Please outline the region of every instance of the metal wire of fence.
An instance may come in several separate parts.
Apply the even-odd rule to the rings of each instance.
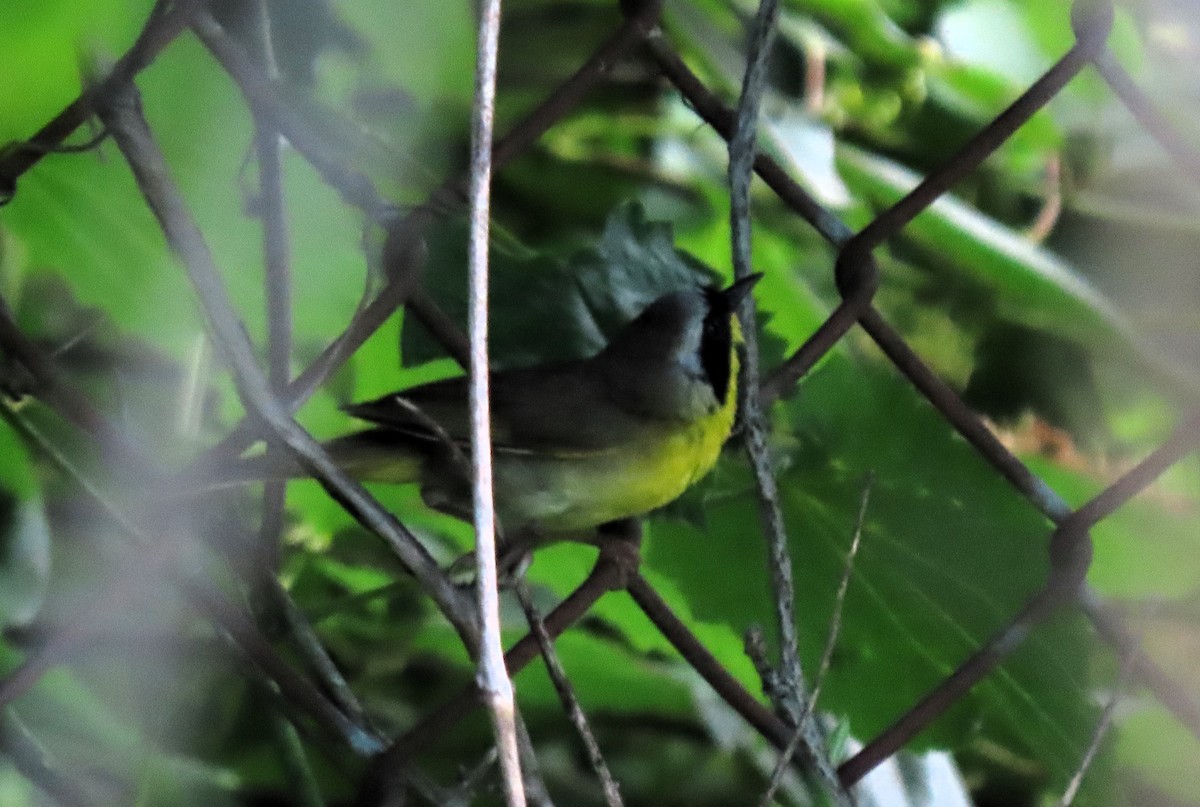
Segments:
[[[842,786],[849,788],[936,719],[1021,645],[1031,628],[1062,609],[1083,609],[1107,644],[1190,732],[1200,739],[1200,707],[1188,690],[1137,650],[1135,634],[1085,581],[1091,554],[1090,531],[1200,444],[1200,414],[1187,419],[1160,447],[1083,506],[1072,509],[1010,450],[925,362],[873,304],[880,271],[873,254],[993,153],[1079,74],[1091,67],[1186,175],[1200,183],[1200,154],[1178,135],[1106,48],[1113,13],[1109,3],[1080,0],[1073,7],[1074,44],[1053,67],[910,192],[856,232],[816,201],[767,154],[752,155],[752,168],[781,201],[838,251],[833,274],[843,301],[806,343],[761,382],[764,406],[784,393],[857,325],[900,372],[989,465],[1054,526],[1045,535],[1051,570],[1043,585],[971,657],[836,770]],[[461,196],[466,178],[453,178],[404,217],[381,201],[370,180],[348,169],[275,91],[264,68],[195,1],[160,4],[135,45],[113,70],[25,144],[0,156],[0,186],[18,193],[20,176],[60,147],[70,134],[97,112],[120,143],[130,129],[116,112],[137,73],[151,67],[154,56],[190,27],[237,84],[260,125],[283,135],[347,201],[389,228],[387,255],[393,266],[388,285],[358,313],[342,335],[290,385],[271,387],[241,339],[230,302],[221,299],[220,280],[202,266],[204,248],[185,227],[186,211],[171,211],[173,199],[153,196],[154,177],[142,183],[167,235],[203,292],[221,344],[230,352],[257,416],[238,425],[196,465],[235,455],[253,440],[272,435],[305,457],[336,497],[370,529],[384,535],[472,648],[479,638],[467,605],[412,536],[330,463],[288,417],[402,304],[446,341],[452,354],[462,355],[462,339],[414,278],[422,231],[442,205]],[[337,701],[282,659],[246,617],[208,591],[190,591],[201,612],[223,627],[298,712],[306,714],[373,759],[358,802],[366,805],[415,780],[409,761],[415,749],[427,747],[478,703],[474,688],[430,711],[399,738],[375,738],[346,700]],[[661,2],[622,3],[626,20],[570,77],[494,146],[496,170],[528,149],[630,53],[643,52],[702,120],[728,141],[735,133],[735,112],[702,83],[657,27]],[[794,729],[747,691],[712,657],[638,572],[637,534],[624,534],[607,541],[590,576],[543,620],[547,635],[556,636],[578,621],[609,590],[625,591],[718,693],[773,745],[784,749]],[[63,383],[53,362],[17,329],[7,308],[0,306],[0,348],[29,372],[33,393],[104,445],[145,466],[144,453],[81,394]],[[53,647],[0,681],[0,705],[24,694],[62,651]],[[531,633],[509,649],[505,660],[513,673],[537,657],[539,645]],[[87,803],[85,798],[51,782],[65,803]],[[153,158],[129,156],[135,173]]]

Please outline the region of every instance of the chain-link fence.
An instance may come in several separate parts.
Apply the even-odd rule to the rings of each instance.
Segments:
[[[21,175],[62,148],[66,138],[95,115],[122,152],[173,250],[187,269],[251,414],[194,464],[198,469],[230,460],[261,438],[297,454],[355,519],[383,538],[471,649],[479,639],[469,600],[410,532],[332,462],[290,416],[402,305],[439,337],[453,357],[465,355],[464,340],[420,283],[421,243],[435,212],[460,200],[466,178],[450,179],[424,203],[401,214],[385,203],[369,178],[353,171],[277,90],[263,64],[217,23],[200,0],[161,2],[132,49],[98,82],[32,138],[0,157],[0,176],[9,194],[19,194]],[[801,769],[822,771],[838,803],[850,803],[851,788],[944,713],[1020,646],[1033,628],[1063,609],[1081,609],[1110,649],[1190,732],[1200,737],[1200,710],[1193,695],[1140,651],[1131,627],[1084,581],[1092,555],[1090,531],[1194,449],[1200,437],[1200,417],[1188,418],[1166,442],[1080,508],[1072,508],[996,437],[994,432],[919,355],[874,304],[880,273],[874,253],[982,163],[1081,72],[1093,69],[1188,177],[1200,178],[1200,157],[1155,108],[1106,47],[1113,11],[1106,3],[1078,2],[1073,11],[1074,46],[1030,88],[898,201],[856,232],[814,199],[778,162],[735,134],[754,119],[754,103],[735,111],[704,85],[657,26],[660,3],[624,3],[625,20],[566,81],[494,145],[496,171],[523,154],[631,54],[649,60],[702,121],[732,144],[732,162],[743,159],[783,203],[836,250],[835,280],[843,301],[804,344],[763,377],[759,388],[764,406],[786,394],[851,331],[858,327],[987,464],[1051,524],[1044,536],[1050,571],[1042,587],[953,672],[857,752],[834,766],[815,727],[804,737],[795,761]],[[192,221],[139,109],[131,80],[189,28],[236,83],[263,133],[257,148],[264,175],[278,157],[276,131],[349,203],[386,228],[387,285],[360,308],[343,333],[293,380],[288,380],[287,298],[269,271],[265,298],[275,301],[268,372],[261,370],[199,230]],[[244,611],[176,570],[169,572],[191,605],[228,636],[253,668],[295,712],[373,760],[359,793],[359,803],[391,803],[388,795],[422,785],[410,762],[479,704],[473,687],[426,713],[399,737],[380,737],[364,718],[362,707],[318,645],[303,673],[284,659]],[[636,533],[608,535],[589,578],[544,617],[544,630],[553,638],[579,622],[607,591],[624,591],[718,695],[774,746],[796,753],[795,709],[787,709],[780,684],[774,709],[767,707],[714,658],[639,571]],[[0,306],[0,345],[15,370],[5,385],[10,393],[30,392],[89,435],[143,481],[162,477],[141,448],[79,391],[62,382],[55,359],[23,336],[7,309]],[[0,703],[9,704],[31,688],[85,630],[79,626],[47,640],[0,683]],[[39,762],[14,739],[8,749],[33,777],[65,804],[91,804],[95,798]],[[161,524],[130,512],[114,512],[148,562],[170,570],[179,560],[153,550]],[[539,637],[533,632],[507,650],[507,665],[513,674],[539,656]],[[97,619],[123,606],[119,587],[92,608]],[[282,512],[282,485],[267,493],[276,514]],[[274,218],[284,215],[279,207],[263,217],[269,246]],[[277,239],[274,264],[287,261]],[[769,32],[770,14],[763,14],[758,29]]]

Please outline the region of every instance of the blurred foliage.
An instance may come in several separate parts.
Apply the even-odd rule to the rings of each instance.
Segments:
[[[1199,189],[1086,71],[981,166],[877,252],[884,273],[877,304],[916,349],[1070,505],[1082,504],[1168,435],[1200,388]],[[126,504],[139,491],[91,444],[29,396],[11,411],[72,463],[71,479],[6,420],[0,423],[0,670],[9,674],[45,640],[89,614],[89,639],[6,710],[0,729],[27,728],[50,760],[106,801],[152,805],[297,803],[293,734],[278,704],[177,597],[154,553],[129,552],[128,538],[80,488],[81,476],[107,501]],[[972,451],[855,330],[772,413],[775,456],[795,562],[803,661],[816,665],[864,487],[871,497],[836,652],[819,708],[857,739],[870,739],[1002,626],[1045,578],[1048,525]],[[668,287],[729,274],[726,148],[636,51],[572,113],[496,176],[492,347],[497,362],[518,365],[593,352],[617,326]],[[861,227],[949,157],[1071,46],[1068,6],[1030,0],[790,0],[784,3],[760,130],[761,146],[852,227]],[[14,199],[0,210],[0,295],[74,386],[166,467],[181,466],[218,439],[243,412],[202,331],[202,314],[111,142],[84,154],[51,155],[19,181]],[[399,205],[416,203],[465,165],[474,53],[472,2],[268,1],[282,90],[338,154]],[[775,761],[763,742],[719,705],[626,597],[610,594],[557,645],[629,804],[751,804]],[[290,485],[280,576],[382,731],[398,733],[472,679],[461,645],[382,544],[363,532],[315,483]],[[952,748],[980,804],[1039,804],[1063,791],[1120,666],[1075,614],[1037,629],[1015,656],[920,737],[913,749]],[[181,37],[138,78],[149,119],[254,340],[266,335],[252,119],[235,87],[192,36]],[[740,637],[750,624],[771,625],[772,611],[752,481],[734,447],[712,475],[648,524],[645,573],[726,667],[754,692],[761,689]],[[1200,645],[1200,466],[1193,455],[1097,528],[1093,586],[1130,607],[1153,655],[1196,691],[1187,651]],[[79,93],[82,80],[128,48],[153,3],[46,0],[0,4],[0,142],[27,138]],[[340,200],[293,150],[284,149],[297,371],[341,331],[377,278],[375,225]],[[836,305],[831,248],[763,188],[755,187],[754,263],[768,275],[757,289],[766,367],[801,344]],[[615,1],[510,0],[505,5],[498,113],[502,132],[560,83],[621,20]],[[1134,692],[1086,782],[1081,804],[1198,804],[1196,740],[1145,692]],[[1190,142],[1200,143],[1200,33],[1185,3],[1123,6],[1109,45]],[[320,437],[352,428],[336,405],[456,372],[415,324],[395,316],[298,415]],[[162,548],[204,581],[246,600],[258,501],[239,491],[206,514],[181,516],[162,533]],[[752,0],[669,0],[662,28],[708,85],[729,101],[740,87]],[[601,803],[543,669],[535,664],[517,677],[519,699],[559,804]],[[460,208],[448,205],[430,238],[426,285],[461,318],[466,234]],[[469,528],[422,506],[414,489],[378,487],[375,492],[447,564],[472,544]],[[596,550],[565,544],[540,550],[528,574],[546,608],[586,577]],[[310,731],[299,742],[325,804],[347,800],[363,762]],[[476,715],[421,760],[430,774],[450,784],[488,748],[488,724]],[[41,804],[36,787],[0,754],[0,805]],[[256,6],[223,0],[213,10],[250,46]],[[0,390],[17,400],[26,383],[0,355]],[[523,633],[517,609],[504,613],[510,641]],[[782,803],[802,803],[802,786],[788,782]]]

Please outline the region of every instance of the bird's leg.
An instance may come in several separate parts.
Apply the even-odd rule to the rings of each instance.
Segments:
[[[521,529],[510,538],[498,530],[497,553],[497,564],[498,584],[501,589],[510,589],[516,580],[523,577],[532,561],[533,550],[545,540],[535,529]],[[474,572],[475,552],[468,552],[456,558],[449,566],[447,572],[456,585],[464,588],[475,584]]]
[[[636,518],[626,518],[603,524],[596,528],[595,543],[600,547],[602,560],[617,567],[619,574],[619,583],[613,588],[624,588],[627,581],[638,572],[641,560],[640,547],[643,535],[642,522]]]

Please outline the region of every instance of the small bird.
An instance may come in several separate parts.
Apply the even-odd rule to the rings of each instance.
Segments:
[[[497,515],[504,531],[533,530],[542,535],[582,532],[616,520],[641,515],[671,502],[712,468],[734,424],[742,337],[734,311],[762,275],[755,273],[724,289],[696,286],[660,296],[618,332],[601,351],[587,359],[498,371],[490,376],[494,484]],[[346,412],[376,426],[326,443],[330,456],[351,475],[362,480],[419,484],[423,501],[435,509],[469,521],[473,512],[469,470],[465,465],[470,431],[467,378],[462,376],[417,386],[344,408]]]

